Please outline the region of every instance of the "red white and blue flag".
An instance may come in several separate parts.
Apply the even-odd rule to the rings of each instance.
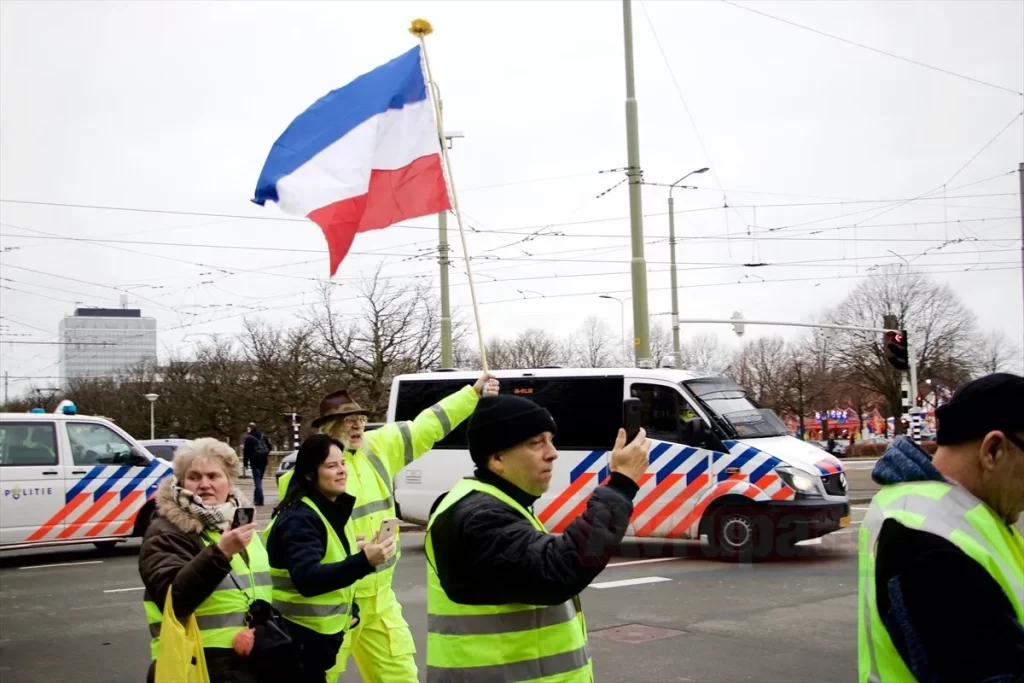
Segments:
[[[421,65],[421,45],[324,96],[299,115],[274,143],[259,178],[253,202],[260,205],[272,200],[287,214],[306,216],[321,227],[327,240],[330,254],[330,273],[333,277],[352,244],[356,233],[387,227],[401,221],[446,211],[451,208],[443,168],[439,136]]]

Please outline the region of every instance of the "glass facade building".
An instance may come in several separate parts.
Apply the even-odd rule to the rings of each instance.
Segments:
[[[114,309],[96,308],[78,308],[72,316],[67,316],[59,323],[59,333],[62,343],[60,361],[60,373],[65,383],[73,379],[111,376],[145,361],[154,362],[157,358],[157,334],[155,318],[142,317],[140,309],[118,308]]]

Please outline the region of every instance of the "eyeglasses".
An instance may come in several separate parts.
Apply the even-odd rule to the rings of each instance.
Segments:
[[[346,426],[358,425],[363,426],[368,422],[368,418],[364,415],[359,415],[355,416],[349,416],[345,417],[342,421]]]

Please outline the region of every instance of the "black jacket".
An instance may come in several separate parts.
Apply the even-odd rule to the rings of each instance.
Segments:
[[[952,543],[933,534],[911,529],[892,519],[884,521],[876,546],[875,587],[878,612],[900,656],[920,683],[1024,683],[1024,628],[1017,619],[1013,606],[1002,588],[982,566]],[[883,485],[909,481],[942,481],[943,477],[923,450],[903,436],[890,446],[873,471],[873,480]]]
[[[476,492],[468,495],[438,517],[431,528],[436,568],[442,586],[451,600],[464,604],[497,604],[520,603],[555,606],[575,597],[597,577],[607,564],[627,530],[633,509],[632,501],[638,490],[637,484],[624,475],[613,473],[607,485],[597,487],[582,514],[569,524],[562,535],[540,533],[522,515],[492,495]],[[477,470],[476,478],[497,487],[529,510],[537,499],[487,470]]]
[[[297,591],[307,598],[350,586],[374,570],[363,551],[353,554],[344,534],[344,528],[351,514],[355,498],[346,494],[342,495],[333,503],[319,493],[313,493],[309,497],[335,530],[350,557],[339,563],[321,564],[327,548],[327,530],[319,516],[302,501],[280,512],[267,543],[267,550],[271,566],[287,570]],[[300,650],[299,656],[308,668],[325,671],[333,666],[343,641],[343,633],[323,635],[286,620],[290,635]],[[358,608],[353,605],[353,616],[358,616]]]
[[[266,439],[265,435],[257,429],[254,430],[247,434],[243,442],[243,455],[248,461],[250,466],[258,470],[265,470],[268,462],[268,455],[260,455],[257,450],[257,446]]]

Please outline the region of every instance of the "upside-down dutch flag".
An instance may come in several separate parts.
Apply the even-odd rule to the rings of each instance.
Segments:
[[[259,178],[253,202],[260,205],[273,200],[287,214],[306,216],[322,228],[329,246],[330,273],[333,277],[352,244],[356,233],[388,227],[399,221],[442,212],[451,209],[442,163],[439,136],[421,65],[421,46],[416,47],[324,96],[299,115],[274,143]]]

